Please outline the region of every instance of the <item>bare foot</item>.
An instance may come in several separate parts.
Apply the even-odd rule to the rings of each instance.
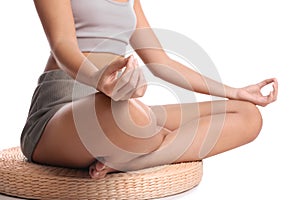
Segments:
[[[118,171],[114,169],[104,165],[104,164],[98,161],[95,161],[89,168],[89,174],[91,178],[96,179],[100,179],[105,177],[107,173],[114,172]]]

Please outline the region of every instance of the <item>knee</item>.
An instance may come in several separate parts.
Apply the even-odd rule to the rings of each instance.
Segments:
[[[157,126],[156,117],[150,108],[142,103],[134,99],[131,99],[127,101],[119,101],[103,100],[103,95],[98,97],[100,101],[99,103],[103,108],[99,106],[96,108],[98,117],[102,128],[104,130],[105,134],[113,144],[119,148],[129,152],[138,153],[149,153],[159,148],[164,138],[164,134],[160,127]]]
[[[246,127],[247,127],[246,131],[248,142],[250,142],[256,139],[258,136],[262,128],[263,121],[262,116],[259,110],[256,105],[253,104],[248,102],[243,102],[243,115],[245,122]]]
[[[148,126],[151,124],[156,125],[156,118],[154,114],[150,108],[141,102],[137,100],[133,99],[128,100],[128,104],[129,116],[133,124],[137,125],[135,126],[144,127]]]
[[[142,151],[146,153],[152,152],[158,149],[162,143],[166,134],[167,134],[165,130],[157,125],[157,120],[155,115],[151,109],[146,105],[139,101],[134,99],[128,100],[128,106],[129,114],[128,112],[129,119],[125,125],[126,133],[133,137],[131,141],[133,146],[135,146]]]
[[[133,137],[138,138],[145,139],[150,138],[157,134],[157,128],[158,130],[156,116],[149,107],[136,100],[130,99],[131,100],[120,102],[114,102],[112,106],[112,111],[115,121],[120,129],[124,132]]]
[[[134,137],[136,132],[138,137],[144,137],[140,134],[144,134],[145,139],[149,134],[154,133],[157,125],[156,117],[150,108],[141,102],[135,99],[130,99],[126,101],[113,101],[109,98],[100,93],[95,95],[96,113],[99,119],[112,119],[114,125],[115,125],[121,130]]]

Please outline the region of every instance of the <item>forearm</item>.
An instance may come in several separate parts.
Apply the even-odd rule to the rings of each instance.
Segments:
[[[205,76],[199,73],[172,59],[169,59],[163,63],[165,64],[150,64],[150,69],[154,74],[156,76],[166,81],[176,85],[183,88],[199,93],[222,97],[233,99],[237,96],[236,95],[237,89],[230,87],[212,79]]]
[[[80,82],[96,88],[97,86],[95,78],[98,73],[99,73],[99,69],[91,62],[88,60],[73,41],[64,41],[62,42],[58,42],[54,45],[51,46],[52,51],[51,52],[60,68],[67,72],[70,76]]]

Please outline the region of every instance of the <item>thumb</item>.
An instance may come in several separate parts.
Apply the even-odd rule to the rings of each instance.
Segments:
[[[121,57],[123,58],[119,58],[113,61],[108,65],[108,69],[107,70],[111,73],[112,73],[121,69],[126,66],[127,63],[129,59],[129,57],[127,58],[123,57],[125,58]]]

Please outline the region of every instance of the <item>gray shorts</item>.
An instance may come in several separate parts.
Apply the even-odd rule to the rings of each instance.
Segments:
[[[97,92],[94,88],[80,83],[76,81],[67,74],[62,70],[53,70],[44,73],[40,76],[38,80],[38,84],[33,94],[27,120],[23,129],[21,136],[21,148],[23,153],[28,160],[28,161],[32,161],[32,155],[40,138],[43,133],[44,129],[48,122],[52,117],[60,108],[66,104],[83,97],[93,94]]]

